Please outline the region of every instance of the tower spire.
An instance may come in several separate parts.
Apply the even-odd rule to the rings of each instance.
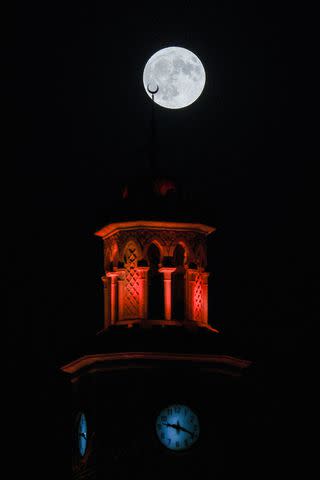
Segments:
[[[155,114],[155,102],[154,97],[159,90],[159,86],[156,82],[152,81],[148,84],[147,89],[151,96],[152,101],[151,112],[150,138],[148,161],[148,167],[153,175],[156,169],[157,159],[156,129]]]

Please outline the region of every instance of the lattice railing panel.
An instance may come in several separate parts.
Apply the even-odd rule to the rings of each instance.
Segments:
[[[201,321],[202,319],[202,300],[203,302],[202,295],[202,278],[200,273],[198,273],[195,278],[194,295],[193,303],[194,305],[194,320],[197,321]]]
[[[140,281],[139,274],[137,270],[137,250],[135,245],[133,243],[127,247],[125,258],[126,261],[124,266],[125,268],[125,275],[124,280],[125,284],[124,301],[124,318],[137,318],[139,315],[139,301]]]

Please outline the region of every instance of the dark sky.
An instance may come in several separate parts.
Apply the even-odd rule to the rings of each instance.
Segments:
[[[20,371],[22,364],[31,371],[36,396],[43,395],[52,374],[78,343],[103,326],[102,285],[100,279],[103,272],[102,242],[92,234],[107,221],[109,213],[116,213],[116,199],[124,176],[139,176],[143,168],[142,158],[148,141],[151,106],[142,84],[142,72],[147,59],[159,49],[172,45],[188,48],[198,55],[206,69],[207,83],[198,101],[186,109],[173,111],[156,107],[160,164],[212,207],[217,231],[209,243],[210,270],[214,272],[210,285],[210,316],[218,327],[244,337],[257,349],[262,348],[286,359],[286,367],[307,351],[306,342],[311,326],[315,300],[314,268],[310,252],[314,246],[305,223],[305,176],[303,159],[297,153],[300,139],[296,132],[295,100],[292,93],[290,65],[294,32],[289,11],[275,2],[202,2],[173,2],[166,6],[158,2],[131,2],[129,6],[119,2],[79,2],[17,3],[6,55],[8,82],[6,93],[10,106],[6,120],[9,131],[8,173],[5,184],[8,224],[3,262],[7,265],[9,352],[15,352],[9,363]]]

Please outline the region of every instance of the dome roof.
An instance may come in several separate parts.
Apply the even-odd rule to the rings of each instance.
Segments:
[[[193,188],[188,187],[182,182],[170,175],[160,172],[153,174],[149,171],[135,176],[131,176],[123,180],[119,186],[117,198],[112,202],[112,209],[108,208],[101,219],[104,224],[121,221],[129,221],[138,219],[166,221],[171,221],[215,224],[215,215],[211,206],[206,204],[201,197],[201,193],[195,192]]]

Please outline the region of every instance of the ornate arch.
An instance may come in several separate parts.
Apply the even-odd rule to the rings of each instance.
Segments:
[[[130,249],[135,252],[134,254],[136,257],[138,262],[142,257],[142,250],[140,245],[138,241],[132,236],[127,239],[127,240],[124,244],[119,252],[119,261],[124,263],[125,264],[126,263],[125,259],[125,255],[128,251],[128,249]]]
[[[118,245],[115,241],[112,246],[111,255],[111,261],[113,266],[117,266],[119,261],[119,250]]]
[[[119,259],[119,251],[117,242],[113,238],[112,241],[106,241],[104,247],[104,268],[105,272],[112,270],[112,266],[117,266]]]
[[[204,247],[201,243],[196,249],[195,254],[195,262],[198,268],[206,269],[207,263],[206,252]]]
[[[151,245],[153,244],[159,249],[160,255],[160,262],[161,264],[165,253],[165,247],[158,236],[153,236],[148,239],[149,240],[145,243],[142,254],[142,258],[147,261],[148,261],[148,251]]]
[[[184,248],[185,252],[185,265],[187,265],[191,260],[191,251],[192,253],[191,247],[188,241],[187,242],[185,238],[180,238],[182,237],[175,239],[174,243],[171,244],[169,250],[169,256],[173,257],[177,246],[180,245]]]

